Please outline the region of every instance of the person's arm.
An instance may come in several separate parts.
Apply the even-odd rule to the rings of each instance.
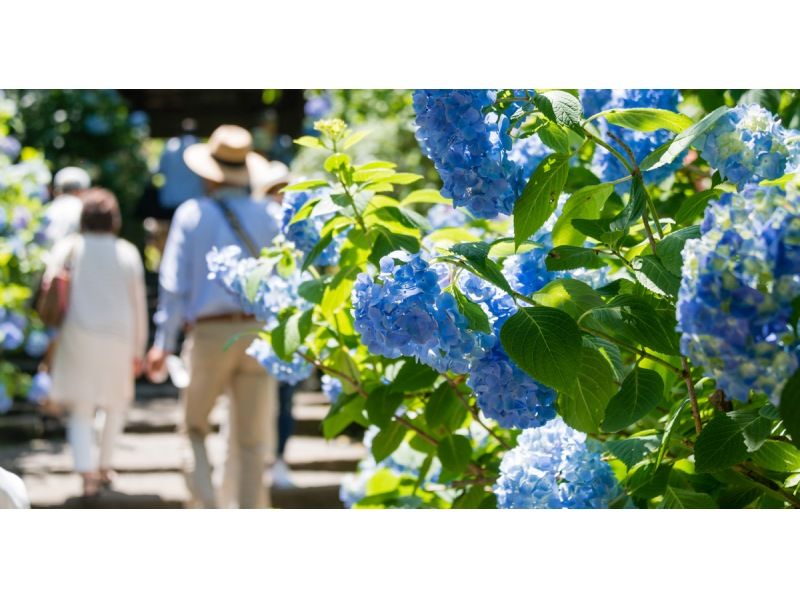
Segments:
[[[154,342],[154,347],[168,353],[175,350],[179,333],[184,321],[190,285],[190,267],[191,251],[186,223],[188,206],[185,204],[176,211],[168,236],[159,271],[159,298],[157,311],[154,320],[157,327]]]
[[[148,318],[146,298],[146,289],[144,272],[144,268],[138,251],[132,248],[132,281],[131,289],[133,302],[135,323],[134,332],[134,346],[135,356],[139,359],[143,359],[147,349],[148,333]]]

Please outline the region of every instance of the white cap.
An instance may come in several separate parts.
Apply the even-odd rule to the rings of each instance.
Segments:
[[[56,191],[67,192],[88,189],[91,185],[91,180],[89,174],[81,168],[77,167],[65,167],[56,173],[54,180],[54,187]]]

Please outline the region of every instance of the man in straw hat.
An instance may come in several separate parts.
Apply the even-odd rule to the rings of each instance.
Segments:
[[[218,397],[226,392],[231,398],[231,418],[235,418],[240,466],[238,481],[238,503],[241,508],[254,508],[266,505],[265,487],[262,481],[265,457],[273,440],[277,384],[254,359],[245,353],[250,341],[248,333],[259,327],[252,317],[242,313],[239,303],[216,282],[208,279],[206,254],[213,249],[234,245],[240,247],[242,256],[257,256],[260,249],[270,243],[279,230],[275,203],[253,198],[253,188],[285,180],[288,170],[284,164],[267,160],[253,151],[251,135],[244,128],[224,124],[213,132],[208,142],[195,144],[185,150],[184,159],[188,167],[203,179],[207,197],[186,200],[176,211],[169,232],[160,268],[159,304],[155,319],[157,329],[154,344],[147,357],[147,370],[152,378],[163,372],[167,356],[174,351],[181,327],[187,330],[182,356],[189,370],[189,382],[183,393],[186,429],[194,456],[194,466],[187,479],[195,499],[206,508],[214,508],[216,503],[205,439],[209,431],[209,416]]]

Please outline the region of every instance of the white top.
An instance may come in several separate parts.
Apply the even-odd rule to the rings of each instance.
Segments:
[[[79,235],[73,235],[56,243],[51,252],[45,277],[49,279],[59,272],[68,260],[72,268],[69,301],[64,327],[74,326],[86,331],[112,337],[129,344],[136,356],[143,357],[147,343],[147,313],[143,266],[138,250],[130,243],[111,234],[86,233]]]
[[[0,467],[0,509],[9,509],[14,508],[19,509],[30,508],[30,503],[24,483],[19,477]]]
[[[70,235],[78,232],[80,227],[80,221],[83,204],[80,198],[73,195],[65,194],[54,199],[45,209],[45,216],[48,222],[44,233],[50,245]]]

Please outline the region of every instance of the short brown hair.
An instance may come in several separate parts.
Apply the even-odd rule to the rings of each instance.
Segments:
[[[80,224],[81,232],[93,232],[118,234],[121,227],[121,215],[117,199],[112,192],[104,188],[94,187],[84,192],[81,197],[83,202]]]

